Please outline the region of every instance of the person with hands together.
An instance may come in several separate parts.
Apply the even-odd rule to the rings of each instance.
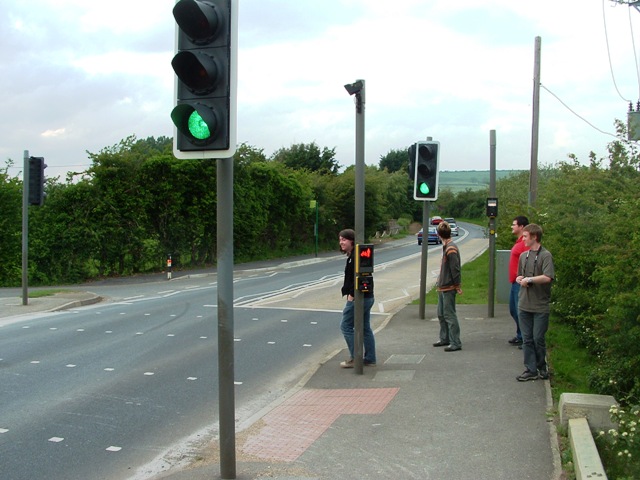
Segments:
[[[519,260],[516,281],[520,286],[518,301],[518,316],[522,334],[525,371],[516,378],[521,382],[538,379],[548,379],[549,375],[546,360],[546,334],[549,325],[551,290],[551,285],[555,277],[552,254],[541,245],[543,231],[541,227],[535,224],[530,224],[524,227],[522,237],[529,250],[521,254]]]

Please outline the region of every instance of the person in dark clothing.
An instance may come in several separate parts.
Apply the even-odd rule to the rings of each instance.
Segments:
[[[443,253],[440,271],[436,285],[438,294],[438,304],[437,309],[440,326],[439,341],[433,344],[434,347],[445,346],[444,351],[449,352],[460,351],[462,347],[460,339],[460,328],[456,311],[456,294],[462,294],[461,283],[461,262],[459,250],[451,238],[451,230],[449,224],[445,221],[438,224],[437,232],[443,243]]]
[[[340,250],[347,255],[347,261],[345,267],[343,285],[341,291],[343,296],[346,296],[346,303],[343,310],[340,328],[346,341],[350,356],[348,360],[341,362],[340,366],[343,368],[354,368],[354,307],[355,285],[355,262],[353,257],[355,248],[355,232],[351,229],[344,229],[339,234],[339,238]],[[370,312],[374,303],[373,284],[371,291],[363,294],[364,298],[364,366],[375,366],[376,362],[375,343],[374,335],[370,325]]]

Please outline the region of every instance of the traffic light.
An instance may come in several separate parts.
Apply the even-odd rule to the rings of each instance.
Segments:
[[[28,184],[28,201],[30,205],[35,205],[39,206],[43,205],[44,199],[44,187],[45,179],[44,170],[46,167],[43,157],[29,157],[28,166],[29,170],[28,175],[29,175]]]
[[[373,273],[374,265],[374,244],[355,244],[355,274],[364,274]]]
[[[176,75],[175,86],[175,107],[170,114],[174,125],[174,155],[181,159],[206,158],[225,158],[233,156],[236,149],[236,95],[237,73],[237,0],[179,0],[172,9],[176,24],[176,53],[171,63]]]
[[[414,199],[424,201],[433,201],[437,200],[438,194],[438,185],[439,171],[438,167],[439,159],[439,142],[433,141],[426,141],[415,143],[414,172]]]

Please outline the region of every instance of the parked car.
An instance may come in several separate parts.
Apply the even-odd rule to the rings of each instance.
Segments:
[[[436,226],[428,226],[428,244],[440,244],[442,243],[440,238],[437,234]],[[423,235],[423,229],[420,229],[417,235],[418,241],[418,245],[422,245]]]
[[[459,229],[456,223],[454,222],[448,222],[450,227],[452,236],[459,236]]]

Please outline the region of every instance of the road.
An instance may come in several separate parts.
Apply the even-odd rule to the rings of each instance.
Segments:
[[[98,305],[65,312],[31,315],[20,321],[0,325],[0,478],[13,480],[41,478],[75,480],[145,478],[215,436],[218,411],[217,356],[216,273],[205,275],[189,275],[167,282],[137,282],[93,285],[92,289],[110,300]],[[345,346],[338,329],[343,300],[339,295],[345,258],[338,254],[302,262],[263,264],[258,268],[238,267],[234,279],[234,336],[236,399],[236,421],[240,425],[294,386],[313,365]],[[374,328],[382,324],[392,312],[417,297],[419,287],[420,249],[413,238],[375,248],[376,304],[372,312]],[[464,261],[469,261],[488,246],[480,228],[468,225],[459,239]],[[440,247],[430,248],[427,283],[432,283],[439,264]]]

